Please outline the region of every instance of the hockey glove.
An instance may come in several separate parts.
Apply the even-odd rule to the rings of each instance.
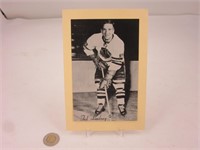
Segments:
[[[109,70],[108,70],[106,75],[100,83],[99,89],[104,89],[106,86],[107,90],[110,86],[112,82],[112,78],[113,78],[116,72],[117,71]]]

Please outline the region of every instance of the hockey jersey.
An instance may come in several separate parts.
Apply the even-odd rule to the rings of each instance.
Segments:
[[[107,63],[109,67],[108,69],[111,70],[117,70],[121,68],[122,64],[124,64],[124,43],[115,33],[112,39],[109,43],[107,43],[103,40],[102,33],[96,33],[89,37],[83,47],[85,52],[87,56],[95,54],[94,53],[94,49],[96,50],[98,55],[100,55],[100,51],[103,49],[107,49],[110,53],[111,54],[111,58],[109,62],[105,62]]]

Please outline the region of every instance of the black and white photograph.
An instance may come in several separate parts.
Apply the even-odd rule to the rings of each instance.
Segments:
[[[73,112],[73,120],[76,121],[137,121],[138,113],[138,73],[139,51],[139,19],[71,19],[71,41],[72,63],[72,72]]]

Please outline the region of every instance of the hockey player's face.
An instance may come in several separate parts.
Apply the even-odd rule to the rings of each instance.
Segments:
[[[106,40],[111,40],[113,36],[114,32],[114,28],[112,24],[108,23],[106,25],[105,23],[101,31],[103,35],[103,36],[105,39]]]

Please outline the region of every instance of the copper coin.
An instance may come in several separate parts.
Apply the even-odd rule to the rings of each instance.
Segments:
[[[58,134],[54,133],[48,133],[43,139],[43,143],[47,146],[53,146],[57,144],[59,142],[60,138]]]

